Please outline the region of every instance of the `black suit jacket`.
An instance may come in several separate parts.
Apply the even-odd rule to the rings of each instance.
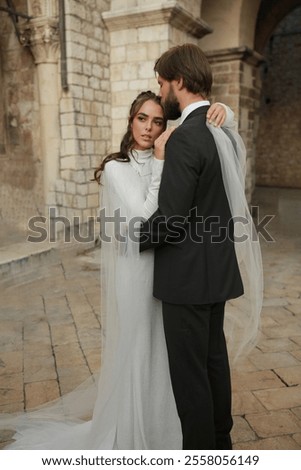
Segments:
[[[154,296],[166,302],[178,304],[205,304],[225,301],[243,295],[243,287],[235,252],[233,240],[233,223],[223,183],[219,158],[214,139],[206,124],[206,114],[209,106],[202,106],[192,112],[172,134],[166,145],[165,160],[158,200],[158,209],[149,220],[142,225],[140,235],[140,251],[155,247],[154,282]]]

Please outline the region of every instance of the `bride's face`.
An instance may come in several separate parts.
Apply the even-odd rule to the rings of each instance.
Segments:
[[[134,117],[132,124],[132,132],[135,143],[134,148],[138,150],[145,150],[151,148],[159,135],[163,132],[165,123],[164,122],[164,118],[163,111],[160,105],[151,100],[148,100],[142,105],[137,113]]]

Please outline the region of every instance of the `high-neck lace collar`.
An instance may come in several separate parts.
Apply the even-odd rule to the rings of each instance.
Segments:
[[[143,163],[144,160],[149,158],[151,157],[153,153],[153,149],[151,147],[150,149],[142,150],[133,149],[130,153],[130,157],[132,157],[137,161],[141,163]]]

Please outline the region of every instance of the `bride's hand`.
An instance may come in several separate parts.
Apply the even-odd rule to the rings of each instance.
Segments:
[[[154,157],[160,160],[164,160],[165,152],[165,145],[171,134],[176,128],[177,127],[170,127],[167,129],[155,140],[154,145]]]
[[[213,103],[208,110],[207,115],[207,120],[208,120],[210,124],[212,124],[217,127],[221,127],[224,123],[226,118],[226,112],[225,108],[222,104],[218,103]]]

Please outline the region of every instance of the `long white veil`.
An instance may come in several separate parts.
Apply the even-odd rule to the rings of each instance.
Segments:
[[[238,299],[232,300],[226,304],[225,329],[230,356],[233,362],[243,355],[247,354],[256,344],[258,338],[263,297],[263,274],[261,252],[259,238],[248,205],[245,194],[246,150],[242,139],[233,127],[230,131],[226,128],[217,128],[210,124],[206,124],[214,137],[219,155],[224,185],[234,223],[234,234],[235,248],[244,287],[244,295]]]

